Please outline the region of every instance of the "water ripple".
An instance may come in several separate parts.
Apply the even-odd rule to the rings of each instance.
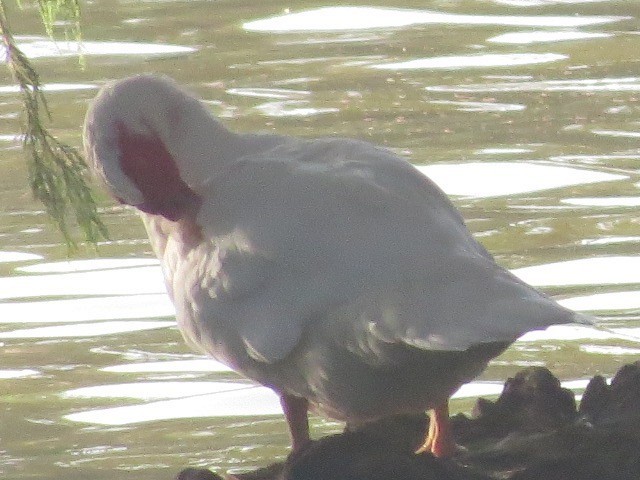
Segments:
[[[538,286],[563,286],[640,284],[640,256],[606,256],[556,262],[542,265],[526,267],[512,270],[514,274],[527,283]],[[637,301],[640,301],[639,295]]]
[[[126,320],[124,321],[98,322],[64,325],[41,327],[0,332],[0,338],[9,339],[50,339],[73,338],[94,337],[131,332],[136,332],[176,326],[174,321],[136,321]]]
[[[579,168],[546,165],[526,162],[469,162],[470,163],[421,165],[416,167],[435,182],[448,194],[455,195],[487,198],[518,194],[576,185],[621,180],[629,176]],[[477,178],[482,178],[483,182],[478,182]]]
[[[541,30],[543,31],[513,32],[499,35],[486,40],[489,42],[494,43],[524,45],[539,43],[551,43],[561,41],[580,40],[612,37],[612,34],[593,32],[584,32],[572,30],[570,31],[555,31]]]
[[[566,80],[527,81],[516,78],[512,81],[506,82],[472,84],[452,85],[438,85],[425,87],[426,91],[465,93],[526,92],[640,92],[640,77],[622,77],[620,78],[597,78]]]
[[[452,56],[448,56],[425,58],[393,63],[374,65],[370,68],[388,70],[442,69],[480,68],[493,67],[511,67],[521,65],[527,65],[553,62],[569,58],[565,55],[550,53],[508,53],[506,54],[479,54]]]
[[[112,296],[29,302],[14,302],[0,303],[0,323],[66,323],[105,320],[115,320],[169,317],[175,315],[175,310],[167,294],[148,294],[139,295]]]
[[[0,299],[27,298],[58,296],[109,295],[157,294],[166,292],[160,266],[143,266],[131,268],[117,268],[105,270],[52,274],[0,277]]]
[[[18,46],[28,58],[67,57],[73,56],[124,55],[129,56],[133,55],[148,56],[170,56],[195,52],[196,48],[174,45],[167,45],[159,43],[115,42],[81,41],[81,42],[64,40],[60,41],[30,37],[15,37],[19,41]],[[3,52],[1,61],[4,61],[5,56]]]
[[[41,255],[29,253],[21,252],[4,251],[0,251],[0,263],[20,262],[29,261],[42,260],[43,258]]]
[[[629,18],[621,16],[549,16],[483,15],[453,14],[424,10],[347,6],[326,7],[295,13],[290,13],[244,23],[243,28],[250,31],[273,32],[348,31],[368,29],[393,28],[431,24],[462,25],[491,25],[514,26],[555,27],[572,27],[610,23]]]

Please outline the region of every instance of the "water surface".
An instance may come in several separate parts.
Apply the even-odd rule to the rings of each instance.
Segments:
[[[455,411],[470,411],[476,395],[496,396],[504,379],[526,365],[546,365],[579,394],[595,373],[610,377],[622,363],[636,360],[640,351],[639,199],[640,43],[637,6],[625,0],[466,0],[458,2],[354,2],[348,8],[338,3],[225,1],[114,2],[101,0],[84,4],[83,43],[46,38],[34,10],[10,11],[20,44],[41,72],[57,135],[78,146],[87,103],[105,81],[147,71],[171,76],[199,95],[230,128],[311,137],[329,135],[355,137],[386,146],[409,160],[450,194],[477,238],[508,268],[572,308],[599,315],[607,330],[570,326],[529,333],[495,361],[479,380],[460,389],[451,405]],[[0,83],[0,287],[0,474],[3,478],[108,479],[134,474],[138,480],[170,478],[184,466],[218,466],[219,470],[252,468],[286,456],[288,440],[276,397],[270,391],[241,379],[226,367],[190,351],[178,333],[157,264],[136,214],[100,196],[101,208],[112,238],[69,259],[58,233],[27,191],[26,171],[20,151],[20,100],[7,72]],[[313,417],[313,433],[317,436],[340,430],[341,424]],[[75,55],[84,54],[84,70]]]

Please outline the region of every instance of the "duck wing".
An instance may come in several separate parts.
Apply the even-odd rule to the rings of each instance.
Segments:
[[[235,329],[252,359],[273,364],[287,357],[298,345],[317,337],[342,345],[364,356],[377,354],[370,344],[403,344],[429,350],[464,350],[481,343],[510,342],[527,331],[573,321],[575,315],[497,265],[487,251],[473,239],[458,211],[439,188],[407,162],[388,151],[363,142],[339,139],[286,143],[239,159],[223,173],[212,179],[198,220],[215,250],[215,268],[209,271],[216,287],[207,289],[207,320]]]

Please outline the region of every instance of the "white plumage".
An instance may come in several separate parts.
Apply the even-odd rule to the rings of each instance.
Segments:
[[[188,342],[281,395],[296,449],[307,443],[306,405],[353,424],[393,414],[436,409],[436,421],[445,431],[447,398],[463,383],[478,375],[490,360],[526,331],[583,320],[501,268],[470,234],[458,212],[440,189],[404,160],[386,150],[365,142],[338,138],[305,140],[282,136],[239,134],[228,131],[195,99],[168,79],[143,74],[108,85],[101,91],[88,112],[85,125],[85,146],[89,161],[117,199],[140,210],[154,250],[162,263],[168,290],[175,304],[179,326]],[[450,437],[433,431],[424,446],[438,455],[452,454]]]

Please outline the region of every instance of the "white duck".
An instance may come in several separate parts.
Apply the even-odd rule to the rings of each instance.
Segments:
[[[455,390],[481,373],[489,361],[525,332],[561,323],[586,322],[582,317],[566,309],[500,267],[466,228],[460,215],[441,190],[406,161],[384,149],[365,142],[338,138],[306,140],[282,136],[233,133],[220,124],[200,101],[185,92],[169,79],[144,74],[106,85],[95,100],[86,117],[84,139],[88,160],[118,201],[138,208],[155,252],[162,263],[168,291],[175,304],[179,327],[188,342],[244,375],[273,389],[280,397],[291,434],[294,452],[309,442],[308,407],[352,425],[395,414],[432,410],[429,433],[421,449],[439,456],[451,456],[456,448],[449,429],[448,399]]]

